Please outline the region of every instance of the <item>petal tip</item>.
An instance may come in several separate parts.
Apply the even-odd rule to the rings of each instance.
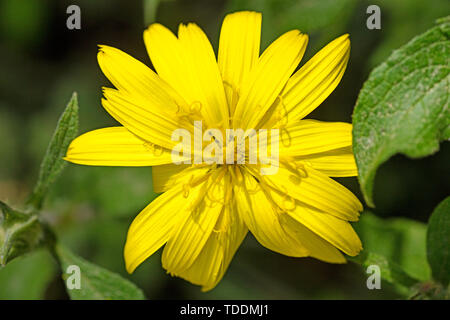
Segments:
[[[138,266],[140,264],[137,264],[135,259],[131,259],[131,253],[127,248],[127,244],[125,244],[124,253],[124,255],[125,267],[128,274],[132,274]]]

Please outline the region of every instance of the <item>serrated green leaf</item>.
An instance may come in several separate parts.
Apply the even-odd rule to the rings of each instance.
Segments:
[[[75,138],[78,132],[78,105],[77,94],[74,92],[65,110],[59,120],[56,129],[50,142],[41,165],[40,171],[37,183],[27,203],[36,209],[40,209],[50,186],[60,174],[66,164],[63,158],[71,141]]]
[[[366,211],[362,214],[359,222],[354,225],[356,231],[360,237],[365,251],[379,255],[401,267],[407,274],[421,281],[425,281],[431,279],[431,272],[426,260],[426,234],[427,226],[423,223],[405,218],[397,218],[381,219],[370,212]]]
[[[440,24],[421,35],[412,39],[409,43],[397,50],[382,64],[373,70],[361,91],[353,115],[353,147],[358,169],[360,185],[366,201],[368,205],[373,206],[373,183],[377,168],[396,153],[401,153],[414,158],[430,155],[439,149],[439,142],[450,138],[450,112],[448,108],[450,71],[449,59],[450,53],[450,19],[442,19]]]
[[[0,266],[4,266],[9,262],[15,258],[32,251],[41,246],[49,239],[50,234],[46,226],[41,223],[36,214],[21,213],[21,212],[14,210],[4,203],[0,201]]]
[[[94,264],[76,255],[66,248],[60,245],[56,247],[56,255],[58,256],[63,272],[63,279],[66,279],[72,275],[66,273],[70,265],[74,265],[80,267],[81,281],[80,289],[67,289],[71,299],[78,300],[140,300],[145,299],[143,292],[133,283],[114,273]]]
[[[450,281],[450,197],[447,197],[436,207],[431,216],[428,224],[427,241],[427,258],[432,270],[433,278],[444,285],[444,287],[448,285]]]

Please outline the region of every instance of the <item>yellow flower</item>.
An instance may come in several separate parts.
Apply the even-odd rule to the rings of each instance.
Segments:
[[[331,42],[295,72],[307,45],[308,37],[296,30],[285,33],[276,40],[260,55],[261,14],[254,12],[237,12],[226,16],[222,26],[217,60],[209,40],[196,24],[180,24],[177,36],[160,24],[152,24],[144,33],[145,44],[156,73],[146,66],[118,49],[101,45],[97,59],[103,72],[117,89],[104,88],[103,106],[122,126],[99,129],[84,134],[73,141],[65,159],[71,162],[86,165],[121,166],[152,166],[154,191],[163,193],[146,207],[135,219],[129,229],[124,254],[127,271],[131,273],[145,260],[165,244],[161,263],[169,273],[183,278],[208,290],[214,288],[223,276],[235,253],[249,230],[263,246],[285,255],[295,257],[312,257],[331,263],[342,263],[346,261],[341,251],[350,256],[357,255],[362,248],[360,240],[348,221],[357,221],[363,206],[351,192],[331,178],[357,175],[352,149],[351,124],[301,120],[323,102],[338,84],[345,70],[351,45],[347,34]],[[172,140],[173,131],[182,127],[192,133],[194,120],[201,120],[206,128],[280,129],[279,169],[274,175],[262,175],[259,170],[262,164],[174,164],[170,154],[177,142]]]

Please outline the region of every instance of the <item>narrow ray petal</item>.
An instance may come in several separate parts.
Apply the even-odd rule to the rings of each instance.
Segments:
[[[188,269],[181,273],[176,275],[185,279],[195,284],[202,286],[202,291],[207,291],[214,288],[224,275],[234,255],[248,232],[248,229],[236,211],[233,205],[226,205],[218,219],[215,227],[204,247],[193,264]]]
[[[276,202],[272,194],[275,192],[270,189],[264,187],[253,177],[249,174],[245,173],[243,184],[236,187],[236,201],[239,212],[245,222],[252,233],[261,244],[271,250],[286,255],[296,257],[302,257],[311,256],[324,261],[334,263],[344,263],[345,259],[339,251],[335,249],[332,245],[289,216],[280,209],[285,205]]]
[[[308,37],[297,30],[293,30],[281,36],[270,45],[263,53],[257,62],[243,82],[238,103],[233,118],[233,127],[240,128],[246,129],[251,128],[255,129],[257,125],[267,111],[278,96],[300,61],[306,48]]]
[[[294,158],[298,165],[301,165],[301,163],[305,163],[318,171],[323,173],[331,177],[344,177],[357,176],[357,168],[353,153],[351,147],[346,148],[338,149],[330,151],[297,157]]]
[[[225,18],[221,27],[218,57],[218,63],[222,77],[231,114],[233,113],[239,97],[240,88],[243,80],[248,74],[258,59],[260,50],[261,22],[262,14],[255,12],[243,11],[229,14]]]
[[[166,164],[168,165],[157,166],[152,168],[153,183],[154,191],[157,192],[164,192],[168,190],[177,185],[187,185],[192,184],[192,181],[196,181],[209,174],[212,170],[212,166],[202,166],[198,167],[190,165],[184,165]]]
[[[286,231],[290,234],[292,238],[298,239],[302,244],[309,251],[309,256],[320,260],[325,262],[332,263],[345,263],[346,260],[342,253],[334,246],[323,238],[313,232],[308,228],[304,225],[300,223],[287,214],[282,214],[280,220]]]
[[[343,220],[329,214],[324,213],[311,207],[296,201],[293,205],[287,208],[285,212],[294,219],[330,243],[350,256],[354,256],[358,254],[362,248],[361,242],[355,231],[354,231],[349,222]],[[282,206],[285,199],[284,194],[278,191],[270,193],[274,202]]]
[[[196,24],[180,25],[179,34],[179,40],[170,30],[159,24],[152,24],[144,33],[144,39],[148,53],[159,76],[170,84],[185,100],[188,105],[183,107],[189,111],[195,110],[200,113],[210,127],[216,128],[224,125],[229,118],[227,103],[220,73],[211,44],[201,29]]]
[[[338,85],[345,71],[349,57],[350,51],[350,41],[347,34],[332,41],[315,55],[290,78],[281,94],[281,98],[276,101],[275,111],[271,119],[265,126],[277,126],[281,123],[291,123],[303,118],[311,112],[325,100]]]
[[[152,168],[153,190],[157,193],[161,193],[168,190],[172,186],[176,183],[176,177],[184,170],[191,166],[187,164],[182,164],[178,165],[174,164],[167,164],[159,166]]]
[[[308,166],[304,165],[297,168],[288,168],[282,165],[276,174],[264,176],[264,180],[272,187],[289,196],[317,209],[335,216],[341,219],[352,221],[358,220],[359,212],[362,211],[362,205],[356,197],[350,191],[340,184],[327,176]]]
[[[127,94],[131,97],[142,102],[148,101],[148,105],[160,112],[171,115],[178,110],[177,104],[181,104],[185,103],[177,93],[151,69],[144,64],[119,49],[104,45],[100,45],[97,57],[99,65],[105,75],[117,89]]]
[[[132,132],[143,139],[171,150],[178,142],[172,140],[172,133],[179,128],[183,128],[192,133],[193,128],[193,124],[182,123],[172,116],[160,111],[153,109],[149,99],[146,102],[137,100],[127,94],[111,88],[103,88],[104,98],[102,101],[102,105],[115,119]]]
[[[304,257],[309,254],[308,250],[302,246],[299,246],[285,231],[279,221],[272,205],[261,188],[256,180],[250,174],[244,174],[244,179],[242,184],[235,186],[235,190],[236,202],[239,213],[254,236],[262,245],[271,250],[288,256],[299,257]]]
[[[134,220],[129,229],[124,251],[124,255],[127,271],[131,273],[144,261],[168,241],[173,233],[175,225],[179,223],[188,212],[184,210],[188,205],[186,199],[181,191],[181,185],[166,192],[151,202]]]
[[[280,134],[280,140],[279,144],[280,148],[280,155],[292,157],[308,155],[352,146],[352,125],[348,123],[338,122],[325,122],[307,119],[309,120],[301,120],[291,124],[282,130]]]
[[[189,214],[177,225],[174,233],[163,250],[162,262],[163,266],[169,273],[176,274],[180,274],[192,265],[197,258],[208,239],[219,217],[223,210],[225,195],[224,180],[220,170],[214,170],[207,181],[200,186],[191,189],[188,193],[192,193],[195,200],[190,202],[189,207]]]
[[[213,49],[206,35],[198,25],[190,23],[186,25],[180,24],[178,31],[179,40],[186,59],[186,67],[190,69],[191,74],[194,76],[192,85],[195,85],[194,89],[197,89],[197,99],[199,99],[202,105],[200,110],[206,121],[214,128],[226,128],[229,124],[229,117],[228,106],[223,85],[222,79]]]
[[[158,165],[172,163],[171,151],[149,143],[139,138],[123,127],[112,127],[95,130],[85,133],[74,140],[69,146],[65,160],[78,164],[98,166],[156,166]]]

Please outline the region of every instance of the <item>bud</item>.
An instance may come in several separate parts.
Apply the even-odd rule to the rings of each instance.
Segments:
[[[37,215],[24,213],[17,211],[11,208],[6,204],[0,201],[0,266],[4,266],[13,259],[29,252],[39,247],[45,243],[50,234],[47,227],[40,222]]]

